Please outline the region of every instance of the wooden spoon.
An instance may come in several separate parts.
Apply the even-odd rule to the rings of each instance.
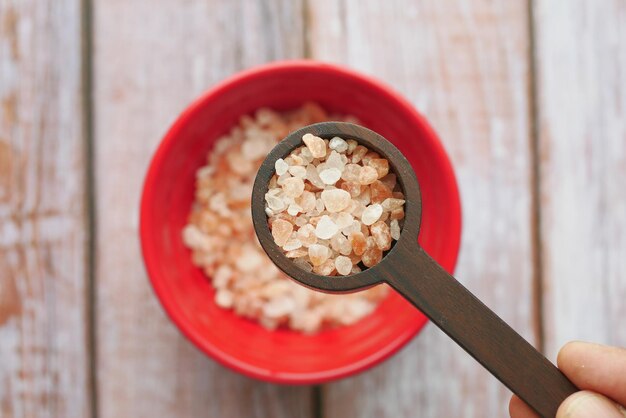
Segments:
[[[421,217],[421,197],[419,185],[411,165],[395,146],[377,133],[355,124],[335,122],[325,122],[307,126],[290,134],[271,151],[259,169],[252,192],[252,215],[255,231],[262,246],[272,261],[286,274],[307,287],[330,293],[345,293],[360,290],[385,282],[401,294],[504,384],[543,417],[554,418],[560,404],[570,395],[578,390],[556,367],[431,258],[417,243]],[[405,217],[400,236],[379,264],[351,276],[327,277],[304,271],[287,258],[274,242],[268,225],[264,199],[277,159],[286,157],[294,149],[303,145],[302,136],[308,132],[325,139],[338,136],[344,139],[353,139],[387,159],[405,195]]]

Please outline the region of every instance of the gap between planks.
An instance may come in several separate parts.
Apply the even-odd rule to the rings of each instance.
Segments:
[[[81,17],[81,64],[82,104],[83,132],[85,159],[84,169],[85,173],[85,228],[87,232],[85,294],[86,312],[86,343],[88,359],[87,370],[87,383],[91,401],[89,411],[92,418],[98,418],[97,361],[97,341],[96,318],[97,313],[95,276],[96,266],[95,248],[96,240],[96,201],[94,157],[94,114],[93,89],[94,85],[93,74],[93,5],[91,0],[80,0]]]
[[[529,186],[531,190],[531,232],[533,272],[532,290],[533,298],[533,316],[532,320],[534,327],[535,339],[535,346],[540,352],[545,353],[544,316],[542,288],[544,284],[543,269],[543,259],[541,205],[541,169],[539,137],[539,116],[540,112],[538,98],[537,73],[536,28],[534,18],[534,0],[528,0],[527,7],[527,17],[529,44],[528,54],[529,68],[528,92],[529,114],[528,120],[529,128],[529,139],[531,166]]]

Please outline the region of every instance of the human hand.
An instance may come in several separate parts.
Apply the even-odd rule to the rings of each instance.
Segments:
[[[556,418],[626,418],[626,409],[620,405],[626,405],[626,349],[582,342],[572,342],[565,345],[558,354],[557,363],[559,368],[581,391],[569,396],[559,407]],[[511,418],[538,418],[538,415],[517,396],[513,396],[510,401],[509,410]]]

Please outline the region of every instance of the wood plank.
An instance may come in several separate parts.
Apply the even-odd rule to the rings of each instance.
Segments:
[[[302,3],[289,0],[256,2],[238,1],[233,2],[194,0],[183,2],[160,0],[115,1],[97,0],[95,4],[95,145],[98,203],[97,277],[98,311],[98,378],[99,414],[101,418],[166,416],[181,417],[211,416],[236,417],[309,417],[312,411],[310,387],[288,388],[252,381],[223,368],[207,358],[184,339],[166,317],[148,283],[141,260],[138,241],[137,220],[140,189],[149,159],[160,139],[172,121],[192,99],[214,83],[243,68],[274,59],[300,57],[303,53]]]
[[[626,139],[626,6],[623,1],[611,0],[590,3],[583,1],[557,2],[538,0],[536,4],[534,18],[537,35],[538,105],[540,123],[543,260],[545,331],[547,352],[553,357],[564,343],[574,338],[626,346],[626,328],[622,325],[626,314]]]
[[[529,47],[527,3],[503,1],[403,1],[389,2],[348,0],[340,2],[328,0],[310,3],[309,22],[312,57],[346,64],[390,82],[426,115],[440,134],[456,168],[462,197],[464,220],[462,248],[456,277],[526,338],[536,342],[534,331],[532,215],[532,168],[529,121]],[[472,417],[501,416],[506,414],[509,392],[434,326],[430,325],[397,356],[371,371],[324,388],[324,411],[326,417],[389,417],[418,415],[422,417]]]
[[[87,268],[86,264],[87,220],[85,205],[85,145],[81,85],[81,2],[77,0],[0,0],[0,417],[85,417],[90,414],[91,402],[88,384],[88,363],[86,297]]]

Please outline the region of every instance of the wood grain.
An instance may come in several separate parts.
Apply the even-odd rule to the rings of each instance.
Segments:
[[[85,417],[90,413],[91,403],[88,381],[88,363],[86,299],[86,269],[85,150],[81,82],[81,9],[79,0],[0,0],[0,417]]]
[[[292,1],[187,1],[151,0],[123,1],[95,0],[95,143],[98,222],[97,226],[98,380],[99,418],[172,416],[177,417],[309,417],[312,411],[310,387],[289,388],[256,382],[224,369],[202,354],[183,338],[166,317],[148,283],[139,252],[137,224],[141,184],[151,155],[168,126],[192,99],[214,83],[242,68],[274,59],[300,57],[303,53],[302,3]]]
[[[579,339],[626,346],[626,329],[623,322],[626,317],[626,160],[626,3],[616,0],[590,3],[584,1],[556,2],[540,0],[536,2],[534,21],[536,25],[538,102],[541,161],[541,214],[543,259],[545,330],[547,353],[553,356],[567,340]]]
[[[386,2],[349,0],[340,2],[327,0],[310,3],[309,20],[312,57],[344,63],[387,81],[409,98],[428,118],[439,133],[455,165],[461,191],[464,214],[463,240],[456,277],[523,336],[536,342],[532,290],[533,279],[531,163],[529,119],[529,43],[527,3],[522,1]],[[418,415],[422,417],[474,417],[505,415],[509,392],[470,357],[433,326],[429,326],[397,356],[375,369],[360,376],[325,386],[323,411],[327,417],[389,417]]]

